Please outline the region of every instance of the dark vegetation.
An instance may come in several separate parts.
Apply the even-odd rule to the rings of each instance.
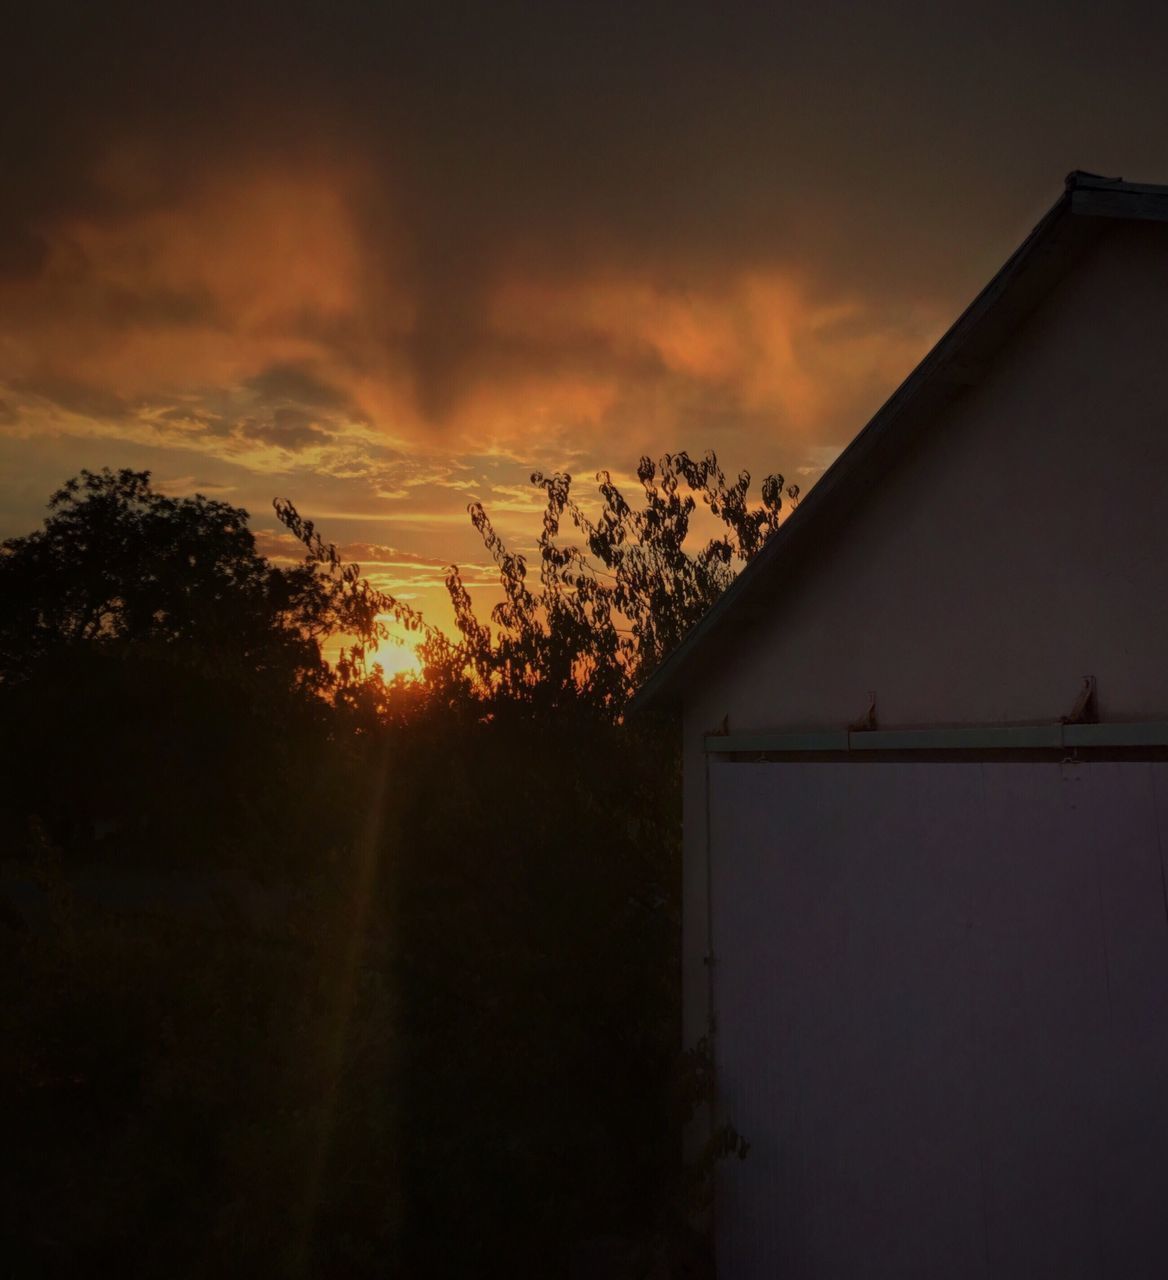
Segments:
[[[288,502],[276,510],[306,549],[302,563],[283,569],[258,556],[245,512],[214,500],[158,495],[144,472],[83,473],[54,496],[43,528],[0,549],[0,1078],[6,1119],[0,1230],[6,1274],[374,1276],[564,1275],[590,1239],[630,1240],[631,1273],[697,1274],[691,1222],[705,1189],[704,1171],[682,1167],[680,1124],[708,1084],[700,1053],[681,1054],[678,981],[680,816],[676,733],[658,722],[621,723],[627,696],[778,526],[783,480],[770,477],[752,506],[745,475],[728,485],[713,458],[642,461],[635,506],[602,473],[596,518],[577,506],[568,476],[533,477],[548,499],[532,561],[505,548],[480,506],[470,514],[498,568],[503,598],[488,624],[476,615],[456,568],[447,579],[458,631],[449,637],[349,567]],[[416,635],[425,679],[387,684],[371,658],[389,617]],[[698,503],[716,516],[720,535],[695,547],[689,524]],[[342,660],[326,664],[321,643],[346,636]]]

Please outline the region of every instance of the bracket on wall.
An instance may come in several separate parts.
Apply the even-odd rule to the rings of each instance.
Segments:
[[[1081,689],[1069,714],[1060,718],[1060,723],[1067,725],[1098,723],[1099,719],[1096,692],[1096,681],[1093,675],[1084,676]]]
[[[861,718],[848,725],[848,732],[863,732],[875,730],[877,726],[876,701],[876,694],[873,690],[869,695],[869,704],[865,713]]]

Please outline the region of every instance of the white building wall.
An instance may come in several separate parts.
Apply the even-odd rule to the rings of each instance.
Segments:
[[[770,850],[774,858],[745,907],[785,920],[783,857],[840,806],[852,850],[865,844],[867,815],[829,797],[807,809],[787,765],[758,766],[787,781],[752,795],[753,832],[735,826],[731,808],[709,810],[704,736],[728,719],[730,731],[843,727],[862,715],[874,690],[881,727],[1050,723],[1069,711],[1085,675],[1095,676],[1103,720],[1168,720],[1168,232],[1156,224],[1117,223],[1018,332],[962,398],[950,405],[834,538],[811,556],[798,579],[784,584],[767,617],[738,632],[689,676],[684,708],[685,798],[683,968],[687,1043],[708,1029],[710,918],[715,919],[715,1006],[757,1000],[767,983],[798,987],[830,1008],[828,982],[814,970],[760,972],[756,943],[771,926],[759,921],[749,948],[735,950],[735,927],[719,938],[718,884],[728,858]],[[1149,1001],[1166,1003],[1158,970],[1168,938],[1147,916],[1159,817],[1129,840],[1128,866],[1094,888],[1104,923],[1083,920],[1095,964],[1108,940],[1135,939],[1139,967],[1122,997],[1125,1040],[1082,1039],[1097,1065],[1107,1058],[1107,1103],[1092,1095],[1095,1148],[1075,1147],[1074,1193],[1064,1188],[1033,1211],[1072,1250],[1095,1249],[1090,1266],[1043,1254],[1038,1237],[1010,1237],[1018,1205],[1042,1191],[1019,1184],[1026,1153],[970,1115],[956,1072],[937,1087],[956,1098],[951,1147],[996,1153],[990,1174],[951,1169],[944,1184],[961,1205],[922,1237],[919,1257],[909,1236],[887,1237],[931,1204],[925,1183],[917,1203],[867,1202],[857,1227],[910,1252],[895,1265],[825,1270],[814,1260],[835,1257],[828,1235],[849,1221],[844,1207],[874,1190],[874,1148],[847,1148],[846,1134],[805,1130],[802,1111],[774,1110],[773,1099],[809,1087],[830,1127],[826,1039],[809,1048],[807,1023],[757,1025],[746,1033],[775,1043],[738,1042],[728,1084],[735,1121],[757,1145],[745,1165],[728,1170],[720,1233],[726,1276],[756,1275],[754,1257],[780,1258],[793,1274],[928,1274],[928,1244],[949,1232],[964,1261],[948,1274],[1144,1274],[1122,1269],[1125,1203],[1143,1224],[1149,1195],[1168,1194],[1162,1181],[1132,1183],[1123,1145],[1161,1141],[1168,1119],[1158,1113],[1142,1137],[1136,1113],[1148,1091],[1148,1052],[1168,1071],[1166,1046],[1143,1042]],[[969,1086],[997,1088],[1006,1120],[1043,1105],[1040,1050],[1020,1077],[1009,1039],[1030,1032],[993,1023],[1011,982],[1026,985],[1042,955],[1010,935],[1011,900],[1040,911],[1046,889],[1041,870],[1060,869],[1058,841],[1034,849],[1036,873],[1009,899],[1010,867],[1026,865],[1023,844],[998,844],[989,863],[1007,887],[1002,919],[961,953],[965,979],[937,969],[939,1000],[964,990],[1006,1055],[961,1049]],[[1116,1018],[1096,989],[1106,972],[1041,971],[1066,1053],[1079,1033],[1067,1001],[1091,986],[1091,1017]],[[736,1179],[773,1179],[773,1221],[748,1226],[766,1207],[735,1200]],[[1102,818],[1074,855],[1085,877],[1112,830]],[[1103,785],[1097,808],[1123,821],[1124,781]],[[1066,1215],[1084,1214],[1086,1177],[1097,1180],[1090,1241]],[[1032,1151],[1057,1139],[1058,1115],[1020,1139]],[[824,945],[850,945],[840,918],[821,918]],[[1053,908],[1083,915],[1087,879]],[[955,832],[951,852],[972,876],[978,859]],[[977,987],[967,966],[1016,965]],[[952,910],[946,882],[933,880],[935,913]],[[981,1253],[970,1253],[973,1205],[982,1219]],[[807,1056],[801,1066],[784,1057],[797,1030]],[[864,1186],[822,1188],[851,1167]],[[808,1196],[836,1208],[811,1222]],[[774,1077],[745,1078],[741,1068],[763,1063]],[[771,1231],[770,1243],[742,1244],[752,1230]],[[882,765],[811,766],[862,773]],[[996,1238],[983,1217],[995,1213],[1005,1226]],[[783,1164],[794,1153],[823,1167]],[[860,1087],[841,1067],[840,1088]],[[946,809],[958,825],[972,809]],[[1139,1079],[1123,1077],[1131,1053]],[[1056,962],[1075,956],[1076,937]],[[854,1043],[855,1025],[837,1047]]]
[[[931,426],[924,442],[883,480],[838,536],[811,557],[800,582],[784,587],[770,614],[692,677],[691,717],[711,727],[728,714],[731,729],[845,725],[862,714],[874,689],[881,723],[890,726],[1052,721],[1069,709],[1085,673],[1096,675],[1104,719],[1168,718],[1168,229],[1154,223],[1120,223],[1010,340],[984,376]]]
[[[1158,223],[1117,223],[1013,337],[968,393],[942,413],[910,456],[903,459],[833,539],[812,557],[798,580],[783,586],[768,617],[739,632],[688,678],[684,704],[685,802],[683,966],[687,1042],[705,1029],[705,806],[702,737],[728,719],[730,730],[843,727],[862,716],[874,691],[879,721],[885,727],[1053,722],[1070,710],[1085,675],[1095,675],[1102,719],[1168,719],[1168,230]]]
[[[854,1277],[1102,1280],[1164,1275],[1163,1219],[1168,1190],[1168,934],[1159,849],[1168,816],[1168,763],[723,763],[712,764],[715,985],[720,1091],[733,1122],[752,1144],[747,1159],[722,1169],[716,1220],[721,1280],[850,1280]]]

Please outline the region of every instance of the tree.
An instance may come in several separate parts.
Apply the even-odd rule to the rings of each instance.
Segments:
[[[341,625],[335,584],[308,564],[279,569],[257,553],[246,510],[204,497],[172,498],[152,490],[149,472],[83,471],[52,495],[43,529],[0,543],[0,682],[20,681],[51,657],[83,646],[107,650],[126,648],[241,676],[272,676],[291,684],[320,689],[329,679],[319,642]]]
[[[504,546],[479,505],[470,515],[499,571],[503,600],[482,622],[455,568],[447,578],[459,625],[450,638],[367,580],[287,504],[278,509],[308,548],[306,565],[277,570],[256,553],[243,511],[204,499],[163,499],[142,472],[83,474],[57,494],[44,529],[0,549],[0,788],[0,829],[31,831],[32,865],[52,866],[54,932],[5,935],[11,1051],[0,1055],[6,1090],[24,1119],[6,1225],[19,1227],[32,1257],[69,1248],[91,1270],[131,1236],[148,1264],[195,1271],[268,1257],[287,1274],[563,1274],[580,1239],[606,1234],[644,1238],[690,1207],[668,1085],[679,1047],[680,807],[677,740],[650,721],[620,722],[626,693],[714,599],[779,522],[782,479],[768,480],[760,506],[748,502],[749,476],[728,485],[714,460],[675,455],[640,467],[641,494],[633,502],[602,472],[596,512],[577,503],[570,476],[533,477],[545,496],[545,516],[530,559]],[[287,893],[287,920],[270,921],[262,939],[93,916],[69,890],[77,863],[137,862],[250,871]],[[417,637],[427,682],[387,688],[368,659],[389,615]],[[91,1150],[107,1153],[91,1214],[66,1217]],[[337,671],[323,674],[319,640],[331,628],[356,638]],[[695,536],[702,507],[717,536]]]
[[[319,854],[313,821],[343,830],[340,801],[317,804],[344,773],[346,747],[324,752],[331,725],[325,695],[333,695],[338,680],[322,656],[321,640],[346,624],[347,602],[335,581],[310,563],[278,568],[258,553],[246,510],[202,496],[173,498],[154,491],[148,471],[83,471],[54,494],[42,529],[0,544],[0,750],[10,763],[0,777],[0,808],[18,828],[37,818],[70,855],[223,862],[235,865],[285,863]]]
[[[426,683],[438,698],[448,700],[452,694],[500,706],[552,709],[581,702],[615,718],[641,680],[705,613],[780,524],[784,494],[794,505],[800,489],[774,474],[763,480],[759,504],[749,503],[750,474],[744,470],[729,484],[712,451],[698,461],[683,452],[638,462],[641,505],[632,505],[605,470],[597,474],[601,513],[593,520],[575,499],[569,473],[533,474],[530,481],[545,494],[545,507],[537,543],[538,584],[531,584],[528,556],[508,549],[479,501],[469,505],[470,519],[497,567],[503,596],[485,623],[478,615],[456,565],[445,579],[459,633],[454,640],[430,625],[412,606],[371,586],[286,499],[274,503],[278,517],[306,546],[310,560],[331,576],[343,598],[358,642],[351,652],[353,667],[387,635],[386,615],[419,637],[418,651]],[[697,540],[692,524],[700,503],[721,529],[704,541]],[[583,546],[561,538],[565,520],[583,539]]]
[[[387,736],[393,752],[381,864],[392,903],[391,949],[401,992],[400,1092],[413,1124],[402,1133],[403,1258],[429,1274],[564,1273],[575,1243],[595,1234],[685,1239],[685,1224],[706,1190],[711,1161],[746,1145],[724,1128],[696,1171],[681,1168],[680,1117],[669,1106],[680,1044],[680,771],[676,737],[652,722],[619,723],[627,697],[640,680],[704,613],[779,524],[784,496],[794,502],[799,491],[770,476],[753,506],[746,472],[730,485],[711,453],[700,461],[679,454],[639,463],[640,501],[628,501],[606,471],[598,475],[600,512],[592,517],[575,499],[569,475],[533,476],[546,501],[533,561],[503,544],[480,503],[470,506],[470,517],[498,569],[503,598],[484,622],[455,567],[446,578],[458,632],[448,638],[406,602],[374,588],[286,501],[276,512],[349,599],[355,627],[354,670],[383,634],[386,616],[418,638],[425,693]],[[691,1093],[704,1087],[697,1049],[680,1077]],[[693,524],[701,506],[713,518],[714,536],[696,538]]]

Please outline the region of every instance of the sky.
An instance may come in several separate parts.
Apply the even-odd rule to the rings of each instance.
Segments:
[[[491,575],[465,510],[477,498],[516,548],[535,542],[540,504],[529,473],[567,470],[586,487],[599,467],[630,478],[641,453],[714,449],[725,468],[812,484],[1058,196],[1070,169],[1168,183],[1168,6],[1157,3],[840,4],[370,3],[80,4],[44,2],[6,18],[0,117],[0,538],[35,528],[51,491],[82,467],[145,467],[167,493],[202,492],[248,508],[266,553],[288,554],[270,502],[289,497],[347,556],[443,622],[443,568],[455,561],[488,603]]]

